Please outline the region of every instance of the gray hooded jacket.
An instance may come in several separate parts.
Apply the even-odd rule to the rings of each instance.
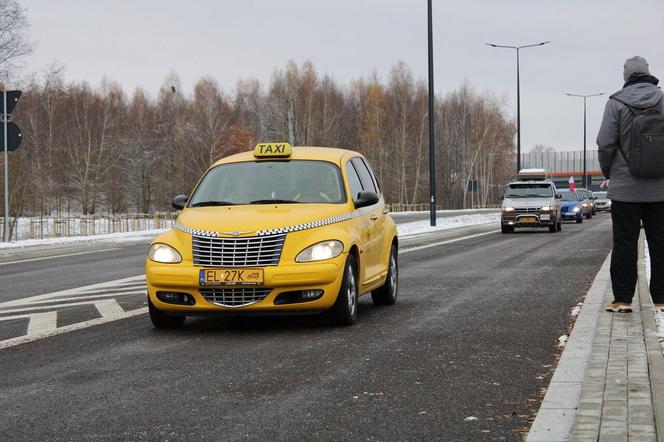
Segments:
[[[618,147],[619,143],[628,156],[631,149],[632,114],[626,106],[617,100],[609,99],[606,105],[602,123],[597,138],[600,166],[606,178],[611,178],[607,197],[613,200],[624,202],[664,202],[664,178],[641,178],[633,176],[629,171],[627,164]],[[624,88],[612,95],[636,108],[644,109],[654,107],[658,108],[660,113],[664,113],[664,103],[662,91],[655,85],[648,83],[638,83]]]

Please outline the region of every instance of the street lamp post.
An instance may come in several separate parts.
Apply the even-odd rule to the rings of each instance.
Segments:
[[[565,95],[573,97],[579,97],[583,98],[584,106],[584,124],[583,147],[583,187],[588,189],[587,174],[587,150],[586,146],[587,130],[587,120],[586,116],[587,104],[587,98],[591,97],[600,96],[605,94],[603,91],[602,93],[590,94],[577,94],[565,93]]]
[[[527,45],[517,46],[500,45],[491,43],[486,43],[486,45],[497,48],[507,48],[516,50],[517,85],[517,174],[521,167],[521,133],[520,126],[521,128],[520,119],[520,70],[519,66],[520,50],[525,48],[541,46],[548,44],[551,41],[547,41],[539,43]]]
[[[433,49],[432,24],[432,0],[428,0],[428,90],[429,138],[429,162],[430,194],[430,226],[436,226],[436,192],[435,169],[435,141],[434,94]]]

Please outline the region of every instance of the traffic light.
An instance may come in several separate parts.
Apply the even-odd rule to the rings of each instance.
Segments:
[[[6,91],[6,110],[4,107],[4,99],[5,91],[0,96],[0,109],[2,112],[0,116],[2,119],[2,124],[0,124],[0,146],[4,151],[5,129],[7,132],[7,144],[6,149],[11,152],[15,150],[20,146],[22,139],[22,133],[19,127],[13,122],[9,121],[10,116],[14,109],[22,93],[21,91],[17,90]]]

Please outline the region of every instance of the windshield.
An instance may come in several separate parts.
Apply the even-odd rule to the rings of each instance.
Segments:
[[[597,191],[599,192],[594,192],[595,196],[600,199],[606,199],[607,197],[607,192],[605,191]]]
[[[553,196],[552,186],[548,184],[512,184],[508,186],[505,194],[505,198],[549,198]]]
[[[576,194],[572,192],[561,192],[563,201],[578,201],[578,198]]]
[[[346,201],[339,168],[332,163],[321,161],[297,160],[287,160],[285,161],[260,161],[224,164],[211,169],[204,177],[192,196],[189,207],[282,203],[342,203]]]

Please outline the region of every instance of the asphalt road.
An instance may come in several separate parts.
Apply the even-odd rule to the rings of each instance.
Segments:
[[[5,440],[349,440],[520,440],[536,410],[555,366],[557,338],[568,330],[571,309],[582,299],[611,246],[609,215],[601,215],[582,224],[565,224],[561,233],[536,230],[508,235],[467,232],[472,238],[407,252],[417,244],[405,244],[400,259],[400,296],[395,307],[373,307],[369,297],[361,300],[359,321],[354,327],[336,328],[317,318],[189,319],[181,331],[154,330],[144,314],[0,350],[0,439]],[[32,291],[27,281],[21,289],[6,285],[20,279],[21,267],[2,266],[2,285],[2,301],[45,292],[44,287],[78,287],[96,281],[94,269],[112,269],[118,278],[142,273],[144,247],[24,263],[37,287]],[[137,310],[142,297],[136,290],[120,305]],[[88,305],[87,313],[64,310],[70,317],[95,313]],[[122,283],[128,293],[137,287],[135,282]],[[113,287],[95,289],[112,293]]]

